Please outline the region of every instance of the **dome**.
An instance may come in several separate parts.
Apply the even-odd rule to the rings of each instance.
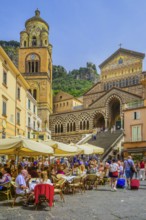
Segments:
[[[37,9],[35,12],[35,16],[34,16],[26,21],[25,23],[25,27],[26,27],[28,22],[35,21],[39,21],[45,24],[46,24],[46,25],[48,28],[49,30],[49,26],[47,22],[40,17],[40,11]]]

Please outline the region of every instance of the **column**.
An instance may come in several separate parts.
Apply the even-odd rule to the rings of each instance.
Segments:
[[[123,130],[123,114],[121,117],[121,130]]]
[[[107,117],[106,119],[105,117],[105,129],[106,131],[108,124],[107,126],[108,121]]]

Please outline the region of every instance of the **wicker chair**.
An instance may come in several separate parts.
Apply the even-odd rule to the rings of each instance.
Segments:
[[[54,185],[54,194],[59,194],[62,201],[65,202],[64,196],[63,193],[66,181],[66,180],[62,178],[63,179],[61,179],[55,184]]]
[[[80,183],[82,191],[86,192],[85,191],[86,187],[85,186],[87,175],[85,175],[81,177],[81,183]]]
[[[88,174],[86,178],[85,185],[86,189],[93,189],[95,186],[97,190],[98,180],[98,178],[96,174]]]
[[[27,195],[26,192],[23,194],[17,194],[16,191],[16,187],[17,187],[15,182],[12,181],[11,184],[14,188],[15,192],[14,198],[12,204],[12,209],[14,207],[16,200],[18,197],[22,197],[21,198],[26,200],[27,199]]]
[[[73,195],[75,193],[76,189],[80,190],[82,192],[81,182],[81,178],[82,177],[78,176],[73,179],[73,180],[69,185],[70,190],[71,188]]]
[[[11,190],[11,182],[5,182],[7,183],[0,184],[0,187],[4,187],[4,189],[2,190],[0,190],[0,195],[4,195],[7,196],[7,200],[12,199]]]

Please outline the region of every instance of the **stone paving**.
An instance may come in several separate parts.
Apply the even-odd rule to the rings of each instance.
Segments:
[[[34,220],[32,219],[41,220],[120,220],[118,219],[127,220],[146,220],[146,181],[143,181],[139,190],[134,190],[120,189],[116,192],[110,192],[110,186],[106,185],[107,186],[99,186],[97,190],[89,190],[82,194],[78,193],[71,195],[65,195],[65,203],[63,204],[57,194],[55,197],[58,201],[56,201],[55,206],[51,208],[51,212],[49,208],[44,208],[36,210],[32,207],[23,207],[18,205],[13,208],[11,206],[7,201],[0,201],[0,220]]]

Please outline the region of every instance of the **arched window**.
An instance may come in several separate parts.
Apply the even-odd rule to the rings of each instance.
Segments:
[[[139,84],[139,77],[137,76],[135,76],[135,84]]]
[[[133,77],[132,82],[133,86],[135,83],[135,77]]]
[[[45,40],[45,45],[47,45],[47,40]]]
[[[37,46],[37,40],[35,36],[33,36],[32,39],[32,46]]]
[[[33,97],[36,101],[37,99],[37,90],[35,88],[33,91]]]
[[[85,122],[84,120],[83,125],[83,129],[84,131],[86,127]]]
[[[87,121],[87,130],[89,130],[89,121]]]
[[[27,56],[26,61],[26,72],[31,73],[38,73],[40,68],[40,59],[38,55],[34,54],[31,54]]]
[[[74,121],[73,126],[73,131],[76,131],[76,125]]]
[[[107,90],[107,84],[104,84],[104,90]]]
[[[63,125],[61,123],[61,133],[63,133]]]
[[[109,83],[107,83],[107,90],[109,90]]]
[[[120,80],[119,83],[119,87],[121,87],[121,84],[122,80]]]
[[[119,81],[116,81],[115,85],[116,83],[116,87],[119,87]]]
[[[60,123],[58,126],[58,132],[59,134],[61,130],[60,127]]]
[[[80,130],[82,130],[82,122],[80,122]]]
[[[55,133],[57,133],[57,125],[55,125]]]
[[[24,47],[26,47],[26,41],[24,41]]]
[[[72,123],[70,123],[70,131],[72,131],[73,130]]]
[[[67,123],[67,132],[69,132],[69,123]]]

